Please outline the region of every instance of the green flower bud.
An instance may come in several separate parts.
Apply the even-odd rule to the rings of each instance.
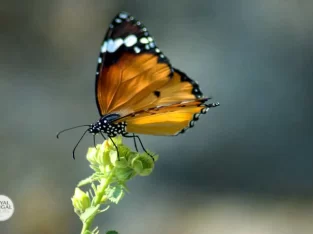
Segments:
[[[136,174],[134,170],[135,169],[129,168],[131,167],[128,167],[124,168],[116,168],[115,171],[115,176],[119,182],[125,182],[131,178]]]
[[[96,158],[97,150],[97,149],[93,147],[89,147],[87,152],[87,156],[86,156],[88,161],[92,164],[96,164],[97,162]]]
[[[110,149],[116,150],[115,144],[118,148],[118,146],[122,145],[122,138],[119,134],[119,136],[112,138],[112,140],[111,139],[104,141],[109,145],[107,146],[111,148]],[[115,145],[113,144],[114,141]],[[113,140],[113,142],[111,141]]]
[[[82,189],[76,188],[75,187],[75,192],[72,198],[71,198],[74,209],[82,213],[89,207],[90,207],[90,203],[91,204],[88,192],[86,193],[81,190]]]
[[[135,170],[135,172],[141,176],[148,176],[153,170],[154,166],[154,162],[152,158],[148,154],[144,153],[144,154],[137,155],[136,157],[132,159],[131,163],[131,167]]]
[[[106,140],[104,143],[100,145],[100,144],[95,147],[91,147],[88,149],[87,156],[87,160],[91,163],[90,167],[96,172],[100,172],[104,174],[107,174],[112,170],[113,166],[111,162],[109,154],[110,154],[110,148]]]
[[[98,146],[100,147],[97,147],[97,156],[96,156],[98,164],[100,165],[104,165],[105,166],[110,164],[109,152],[109,148],[106,142],[108,141],[104,141],[104,143]]]
[[[120,156],[120,160],[119,161],[117,155],[118,155],[117,151],[115,151],[111,150],[109,154],[110,160],[112,164],[113,165],[118,168],[126,168],[128,165],[127,159],[124,156],[124,154],[122,151],[119,153],[123,153],[121,158],[121,154]]]
[[[104,195],[101,199],[100,204],[102,204],[106,203],[108,199],[107,196]]]

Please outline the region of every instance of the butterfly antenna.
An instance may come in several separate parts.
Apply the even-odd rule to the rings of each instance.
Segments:
[[[73,159],[75,159],[75,151],[77,147],[85,135],[88,131],[90,129],[87,129],[83,134],[75,146],[73,150]]]
[[[59,135],[62,133],[76,128],[85,127],[85,126],[90,127],[90,125],[81,125],[73,127],[66,129],[65,129],[57,133],[56,137],[59,138]]]

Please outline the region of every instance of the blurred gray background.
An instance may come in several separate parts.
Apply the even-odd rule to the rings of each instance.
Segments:
[[[73,211],[70,198],[78,181],[91,173],[85,155],[88,147],[92,145],[92,137],[86,137],[77,150],[77,160],[72,160],[71,151],[82,133],[82,129],[66,133],[58,141],[55,137],[56,132],[65,128],[81,124],[89,124],[99,119],[94,94],[95,69],[101,41],[112,18],[121,10],[128,11],[147,26],[162,51],[168,56],[175,67],[180,68],[200,83],[203,93],[212,97],[222,105],[211,110],[197,122],[196,127],[185,134],[175,137],[142,136],[145,147],[158,153],[160,158],[152,175],[145,178],[137,178],[128,185],[131,191],[120,204],[111,206],[110,210],[97,218],[95,224],[99,226],[102,233],[111,228],[127,234],[179,234],[196,233],[227,234],[313,234],[313,95],[312,91],[313,77],[313,0],[238,0],[112,1],[96,0],[88,1],[42,0],[16,1],[0,0],[0,95],[1,113],[0,150],[1,156],[0,193],[9,196],[15,204],[15,213],[10,220],[0,223],[0,233],[24,234],[43,233],[79,233],[82,225]]]

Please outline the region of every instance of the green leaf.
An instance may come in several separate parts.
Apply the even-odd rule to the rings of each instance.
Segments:
[[[123,197],[125,193],[123,189],[123,186],[122,186],[118,184],[114,186],[109,186],[106,190],[106,195],[108,199],[112,202],[116,204],[118,204],[118,203]]]
[[[118,232],[116,231],[111,230],[106,233],[107,234],[118,234]]]
[[[152,173],[153,169],[154,168],[148,168],[143,170],[138,174],[141,176],[148,176]]]
[[[131,193],[130,192],[126,184],[125,183],[121,183],[120,186],[122,186],[125,193],[126,190],[127,193]]]
[[[93,182],[94,180],[93,175],[85,179],[80,181],[77,186],[78,187],[80,187]]]
[[[121,182],[126,182],[128,180],[135,174],[133,169],[128,167],[126,168],[116,168],[115,171],[115,175],[118,181]]]
[[[99,172],[98,166],[97,166],[90,164],[89,167],[94,170],[94,171]]]
[[[80,215],[80,220],[81,218],[82,222],[85,222],[90,218],[97,214],[98,210],[100,206],[101,205],[96,205],[98,206],[92,206],[86,209],[85,212]]]

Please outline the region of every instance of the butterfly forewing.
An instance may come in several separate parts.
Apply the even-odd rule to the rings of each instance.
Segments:
[[[125,12],[120,12],[113,20],[101,46],[101,51],[98,60],[98,64],[96,76],[96,97],[99,112],[101,116],[114,113],[119,114],[120,118],[112,123],[117,124],[123,122],[127,123],[127,132],[157,135],[174,135],[184,131],[189,127],[193,126],[194,121],[198,120],[199,115],[205,113],[208,107],[204,102],[208,100],[202,94],[197,83],[191,79],[184,73],[172,67],[169,61],[157,47],[146,27],[132,16]],[[210,104],[210,107],[217,106],[217,104]]]
[[[141,99],[150,94],[149,90],[153,90],[163,86],[168,82],[173,72],[168,60],[157,47],[149,32],[144,25],[126,12],[120,12],[113,20],[101,46],[101,51],[98,60],[98,65],[96,75],[96,96],[98,109],[101,115],[113,112],[126,113],[136,110],[141,107],[127,104],[126,109],[124,103],[131,103],[130,100],[134,100],[134,95]]]

